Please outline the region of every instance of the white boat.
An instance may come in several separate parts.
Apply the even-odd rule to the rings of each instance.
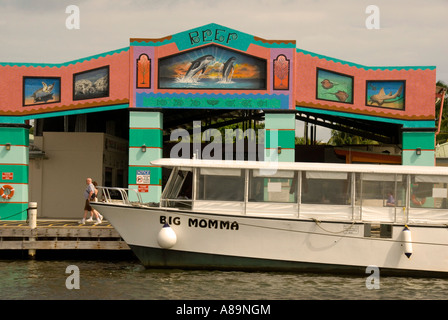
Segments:
[[[117,230],[146,268],[161,268],[325,272],[366,272],[367,267],[378,267],[382,274],[448,276],[448,168],[383,165],[238,161],[227,161],[184,159],[159,159],[151,165],[172,169],[159,204],[143,204],[138,196],[131,196],[131,190],[115,188],[102,188],[103,202],[92,203],[93,207],[103,214]],[[122,195],[114,200],[113,193]]]

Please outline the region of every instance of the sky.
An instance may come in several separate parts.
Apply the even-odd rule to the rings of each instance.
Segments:
[[[339,59],[368,66],[437,66],[437,79],[448,83],[448,49],[447,32],[448,0],[303,0],[145,0],[0,0],[0,62],[61,63],[129,46],[129,38],[160,38],[210,23],[216,23],[249,34],[266,39],[295,40],[298,48]],[[68,29],[65,22],[70,15],[65,9],[70,5],[78,6],[80,13],[80,29]],[[373,13],[365,11],[369,5],[375,5],[379,10],[379,29],[367,29],[366,22]],[[321,132],[326,135],[328,130],[317,130],[319,140]]]

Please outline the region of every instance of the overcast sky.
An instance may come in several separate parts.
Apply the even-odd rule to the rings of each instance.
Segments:
[[[76,1],[54,0],[0,0],[0,62],[61,63],[129,46],[129,38],[158,38],[184,31],[213,22],[266,39],[287,39],[296,40],[298,48],[340,59],[369,66],[437,66],[437,79],[448,83],[448,0],[304,0],[103,0]],[[67,5],[77,5],[80,10],[80,30],[66,29]],[[366,11],[368,5],[376,5],[380,11],[379,30],[367,30],[365,23],[369,15]]]

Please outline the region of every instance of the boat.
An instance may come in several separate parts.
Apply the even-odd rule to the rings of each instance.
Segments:
[[[365,273],[375,267],[384,275],[446,277],[448,273],[448,168],[440,167],[390,165],[213,160],[165,158],[150,162],[154,166],[159,166],[170,173],[159,203],[143,203],[139,194],[132,189],[100,187],[103,200],[91,204],[113,225],[146,268],[168,268],[191,269],[343,273]]]

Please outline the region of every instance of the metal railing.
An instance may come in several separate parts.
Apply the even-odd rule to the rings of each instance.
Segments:
[[[140,194],[137,190],[125,188],[115,187],[110,187],[98,186],[98,196],[97,194],[98,201],[109,203],[121,203],[125,205],[143,205],[142,199]],[[135,193],[135,197],[130,197],[131,193]]]

